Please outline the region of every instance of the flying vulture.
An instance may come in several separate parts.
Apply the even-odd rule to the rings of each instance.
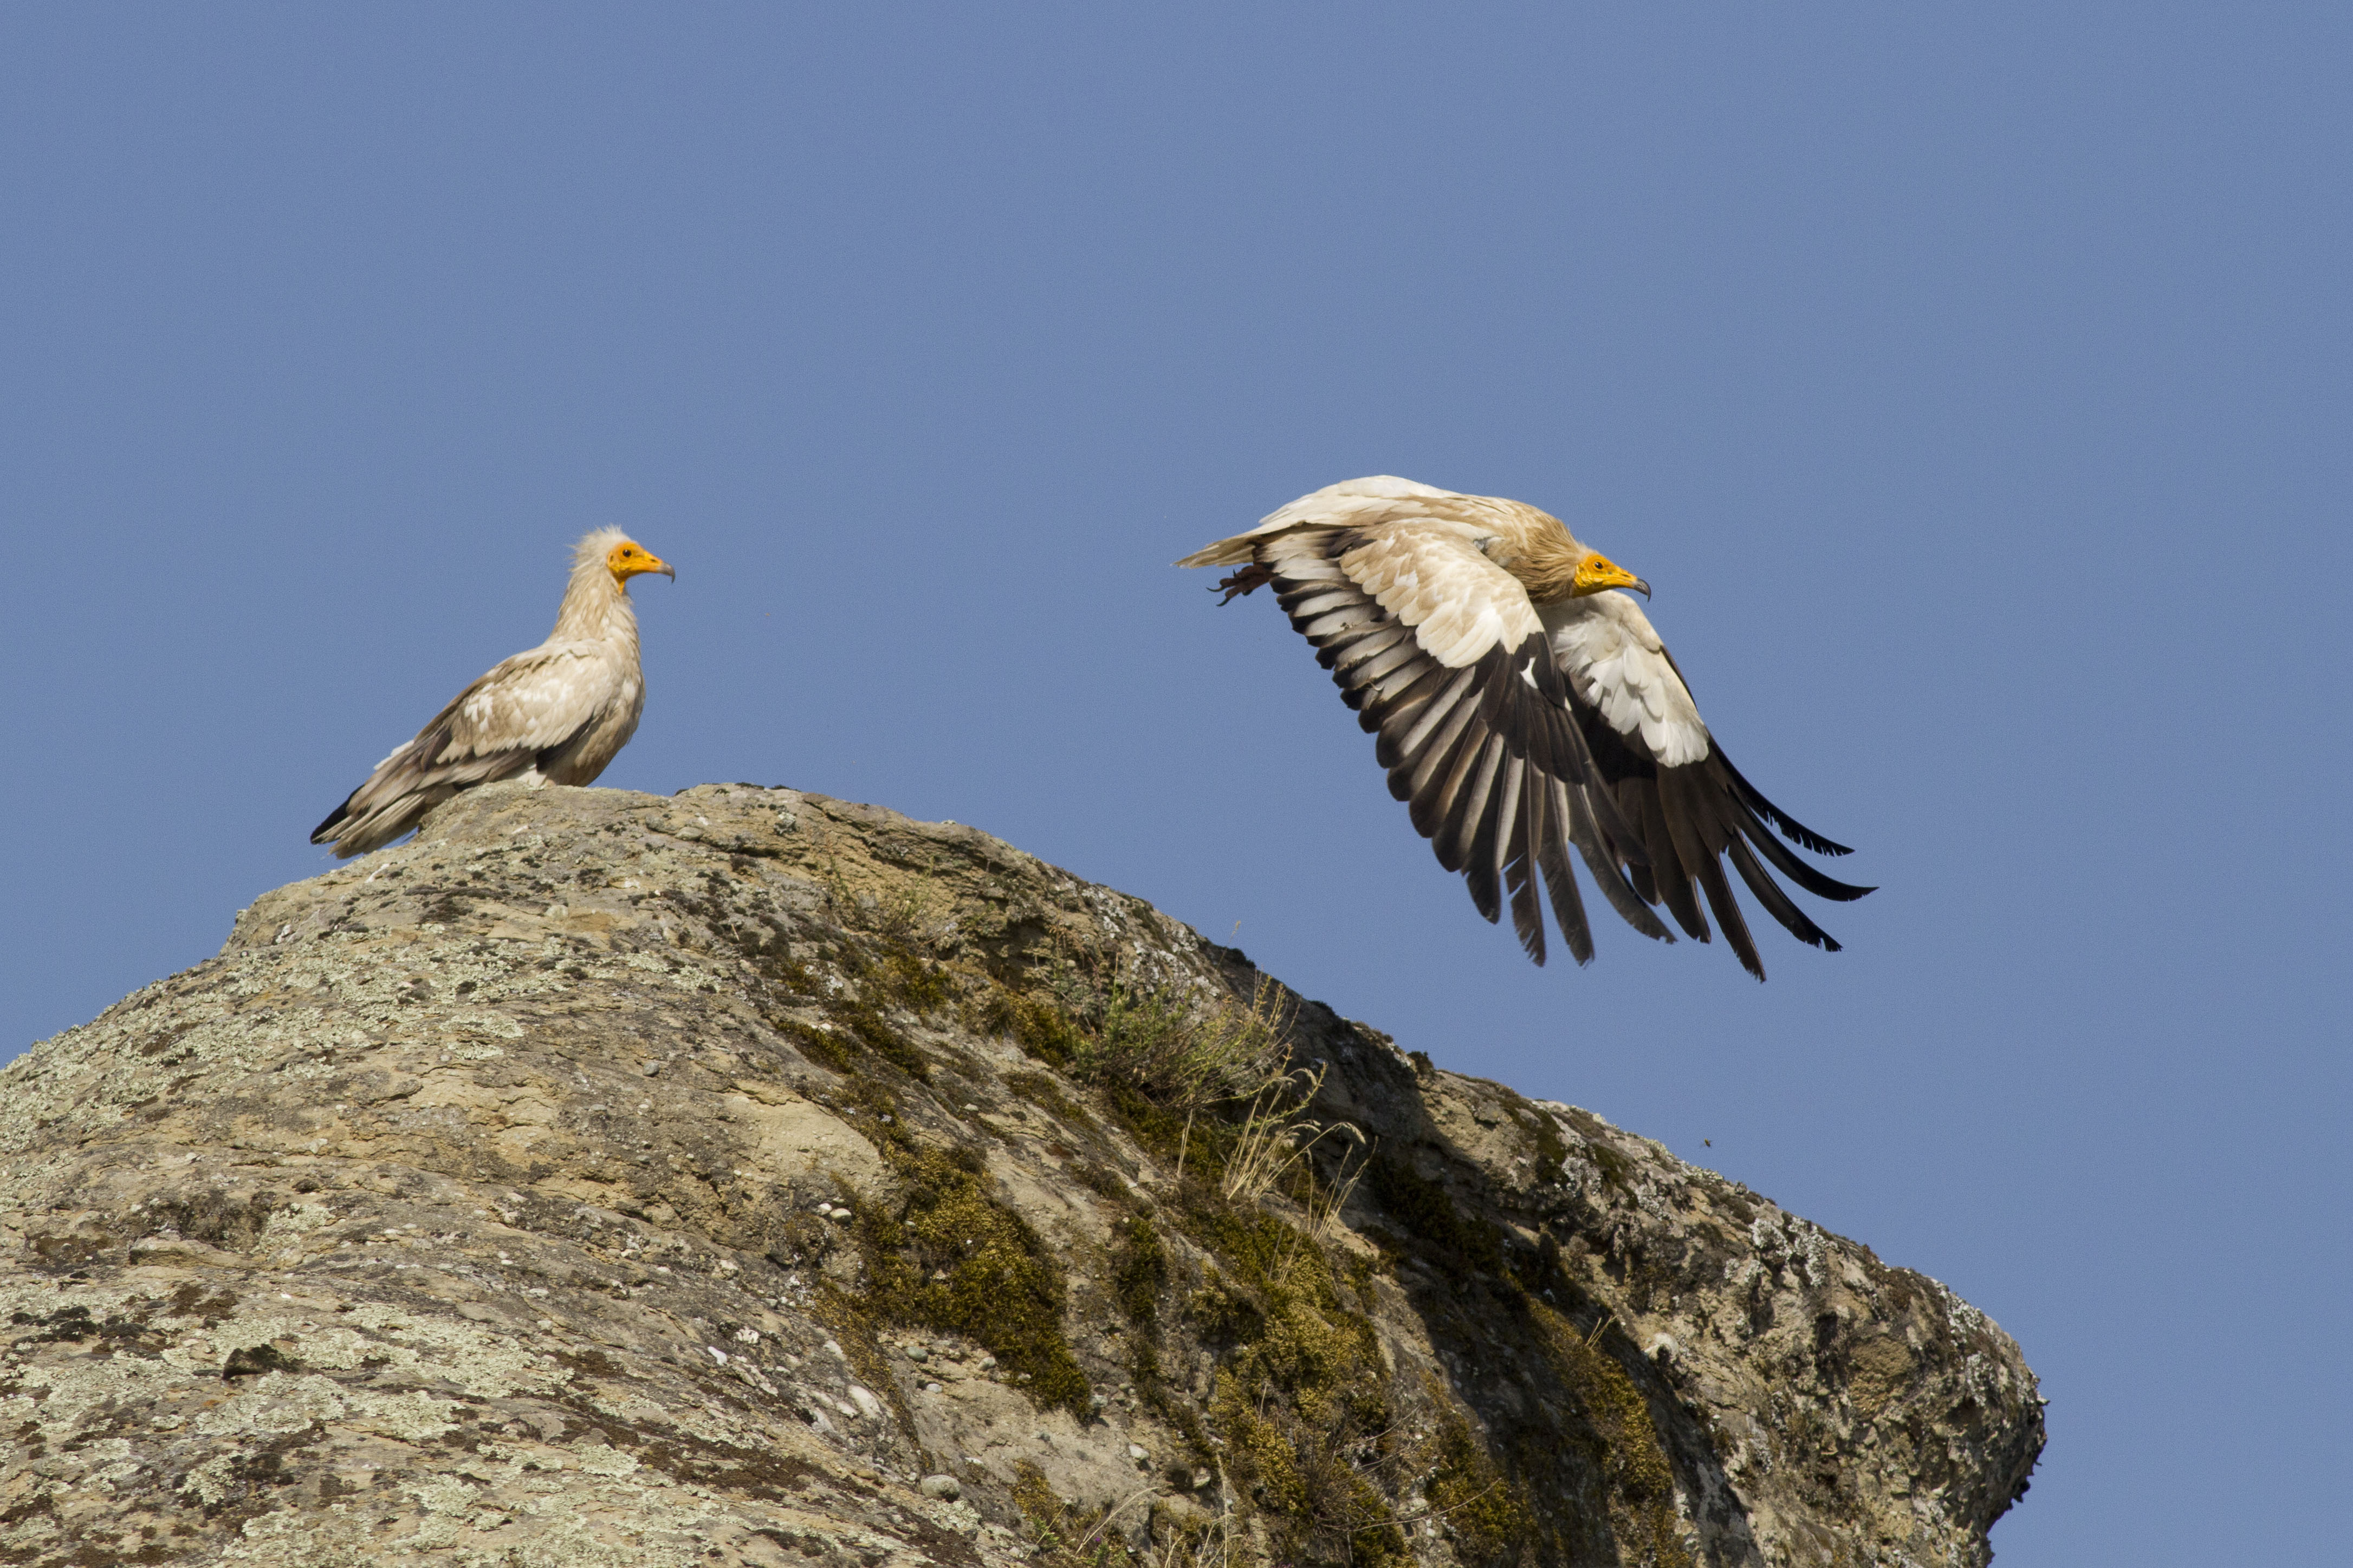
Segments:
[[[1828,878],[1777,840],[1773,828],[1804,849],[1832,857],[1851,852],[1799,824],[1750,785],[1712,737],[1673,659],[1624,587],[1649,595],[1649,585],[1577,541],[1559,520],[1515,500],[1461,494],[1385,475],[1338,483],[1290,502],[1250,530],[1184,558],[1178,565],[1240,567],[1219,584],[1227,601],[1267,584],[1372,734],[1391,790],[1447,869],[1463,874],[1477,909],[1492,923],[1507,900],[1522,947],[1540,965],[1546,952],[1538,882],[1578,963],[1593,957],[1592,938],[1567,855],[1572,845],[1608,902],[1640,932],[1673,941],[1653,907],[1662,906],[1689,937],[1711,941],[1710,912],[1746,971],[1761,981],[1765,969],[1724,870],[1726,860],[1760,905],[1797,939],[1834,952],[1841,946],[1799,910],[1767,867],[1810,893],[1843,902],[1873,890]]]
[[[542,645],[504,660],[470,685],[410,741],[396,751],[310,836],[314,844],[332,843],[340,858],[374,850],[408,832],[434,806],[471,786],[509,778],[581,785],[593,782],[629,740],[638,723],[644,699],[637,626],[626,585],[631,576],[655,572],[675,579],[674,570],[616,528],[588,533],[575,548],[573,571],[552,634]]]

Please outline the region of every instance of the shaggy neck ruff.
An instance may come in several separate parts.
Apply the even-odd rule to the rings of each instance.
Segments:
[[[624,587],[599,557],[575,564],[550,640],[606,641],[619,638],[634,647],[637,642],[637,629],[632,605]]]

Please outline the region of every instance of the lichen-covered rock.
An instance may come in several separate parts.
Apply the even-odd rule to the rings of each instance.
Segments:
[[[707,785],[674,797],[501,784],[453,800],[415,840],[258,900],[217,959],[151,986],[8,1068],[0,1110],[0,1305],[15,1327],[0,1369],[0,1563],[539,1565],[934,1562],[1983,1564],[1987,1528],[2022,1489],[2043,1437],[2036,1384],[2010,1339],[1951,1293],[1586,1112],[1435,1070],[1133,899],[1082,882],[979,832],[782,790]]]

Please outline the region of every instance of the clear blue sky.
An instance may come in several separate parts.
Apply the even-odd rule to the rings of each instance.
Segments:
[[[680,568],[638,588],[651,696],[643,730],[604,782],[661,792],[712,779],[779,783],[971,823],[1160,905],[1445,1064],[1590,1107],[1961,1290],[2020,1338],[2052,1403],[2045,1468],[1994,1539],[2008,1566],[2317,1562],[2343,1550],[2348,1387],[2348,566],[2353,22],[2340,6],[1273,7],[10,7],[0,20],[0,515],[7,544],[0,1045],[12,1052],[214,951],[251,896],[327,866],[306,830],[465,680],[547,631],[570,539],[619,522]],[[1592,968],[1530,969],[1412,834],[1327,680],[1263,596],[1223,608],[1169,560],[1322,483],[1378,471],[1541,503],[1657,587],[1652,610],[1726,748],[1769,795],[1862,852],[1841,868],[1885,890],[1822,917],[1849,951],[1826,957],[1767,931],[1763,988],[1721,948],[1655,948],[1613,925]]]

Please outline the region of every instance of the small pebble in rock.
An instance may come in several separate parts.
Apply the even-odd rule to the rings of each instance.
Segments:
[[[1128,1457],[1133,1460],[1140,1462],[1147,1461],[1150,1458],[1149,1451],[1141,1445],[1131,1443],[1127,1449]]]
[[[930,1352],[925,1347],[919,1345],[908,1347],[906,1353],[913,1360],[918,1363],[927,1363],[930,1357]]]
[[[961,1497],[961,1485],[953,1475],[942,1473],[923,1477],[918,1487],[923,1495],[946,1500],[955,1500]]]
[[[924,1392],[931,1394],[936,1395],[943,1393],[943,1385],[937,1382],[930,1382],[924,1384]]]

